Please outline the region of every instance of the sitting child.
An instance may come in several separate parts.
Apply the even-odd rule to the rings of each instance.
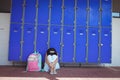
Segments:
[[[60,69],[60,66],[58,62],[58,55],[55,49],[53,48],[49,48],[47,51],[45,58],[44,71],[48,72],[49,70],[50,72],[50,74],[57,74],[56,69]]]

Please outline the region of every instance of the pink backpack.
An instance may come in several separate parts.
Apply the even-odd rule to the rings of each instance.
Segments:
[[[27,71],[40,71],[41,69],[41,55],[38,53],[33,53],[29,55],[28,60],[27,67]]]

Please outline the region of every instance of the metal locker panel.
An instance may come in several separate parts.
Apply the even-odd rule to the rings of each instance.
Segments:
[[[59,59],[60,57],[60,46],[61,48],[60,43],[61,39],[61,35],[60,28],[61,30],[60,26],[52,26],[50,32],[50,46],[51,48],[55,48],[58,53]]]
[[[49,10],[49,0],[39,0],[38,7],[38,24],[48,24]]]
[[[37,46],[36,44],[37,51],[39,51],[42,56],[42,61],[46,60],[45,59],[45,55],[48,48],[48,43],[47,45],[48,37],[48,26],[38,26],[37,33],[37,43],[36,41]]]
[[[8,60],[11,61],[20,61],[20,48],[21,34],[21,24],[11,24],[10,30],[10,34],[9,47],[9,55]]]
[[[65,7],[64,14],[64,25],[74,25],[74,0],[65,0],[64,3]]]
[[[73,46],[74,40],[74,36],[73,27],[64,27],[64,31],[63,40],[63,48],[62,61],[62,62],[66,63],[64,62],[73,62],[74,60],[73,61],[74,51],[74,44]]]
[[[99,40],[98,32],[98,28],[89,28],[88,31],[89,29],[88,34],[88,63],[97,63],[98,61],[98,48],[99,50],[98,43],[98,38]]]
[[[27,61],[27,59],[29,55],[30,54],[34,52],[34,25],[30,25],[26,24],[25,26],[24,24],[24,29],[23,42],[24,40],[23,45],[23,50],[22,57],[22,61]]]
[[[25,11],[24,22],[27,23],[33,23],[34,24],[35,23],[36,11],[36,0],[26,0]]]
[[[22,4],[23,6],[23,1],[25,0],[12,0],[12,3],[11,8],[12,6],[11,11],[11,22],[14,22],[21,23],[22,21],[23,8]]]
[[[87,17],[86,19],[87,15],[87,9],[86,11],[87,5],[87,0],[77,0],[77,7],[76,20],[76,25],[85,26],[86,26],[86,22],[87,20],[86,21]]]
[[[76,58],[75,62],[80,63],[85,63],[86,61],[86,28],[85,27],[83,28],[84,27],[80,28],[82,27],[77,27],[76,32]]]
[[[110,27],[111,26],[112,18],[112,1],[110,0],[102,0],[102,23],[101,21],[103,28],[105,26],[106,27]]]
[[[101,35],[101,63],[111,63],[111,42],[112,44],[111,39],[111,28],[102,28]]]
[[[98,25],[99,21],[99,17],[100,11],[99,13],[100,4],[100,0],[90,0],[89,4],[90,6],[89,5],[90,9],[90,13],[89,11],[90,15],[89,20],[89,26],[93,27],[97,27],[99,24]]]
[[[62,7],[61,9],[62,5],[62,0],[52,0],[52,7],[51,14],[52,12],[51,17],[51,24],[54,24],[61,25],[61,20],[62,16],[61,18],[62,14]]]

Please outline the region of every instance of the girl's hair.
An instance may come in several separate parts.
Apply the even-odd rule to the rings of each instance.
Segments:
[[[57,55],[57,53],[55,49],[53,48],[49,48],[47,51],[47,55]]]

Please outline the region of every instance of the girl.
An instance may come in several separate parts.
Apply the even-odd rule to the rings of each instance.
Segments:
[[[56,69],[60,69],[60,66],[58,62],[58,55],[55,49],[53,48],[49,48],[47,51],[45,58],[45,62],[44,69],[46,72],[50,71],[50,74],[57,74]]]

